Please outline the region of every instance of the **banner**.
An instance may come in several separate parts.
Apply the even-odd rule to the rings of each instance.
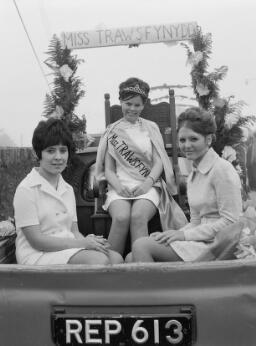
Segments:
[[[197,26],[197,22],[187,22],[183,23],[154,25],[141,26],[121,28],[99,29],[92,31],[86,31],[64,32],[61,33],[62,48],[66,47],[70,49],[78,49],[102,47],[111,46],[132,45],[163,42],[178,41],[189,40],[196,30]]]

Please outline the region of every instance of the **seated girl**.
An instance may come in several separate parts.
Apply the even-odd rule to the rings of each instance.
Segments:
[[[39,167],[32,170],[18,186],[14,198],[14,209],[17,232],[16,247],[16,256],[18,264],[40,265],[63,264],[69,263],[74,264],[100,264],[119,263],[123,261],[120,255],[110,250],[106,239],[92,235],[84,236],[78,231],[75,199],[73,188],[63,180],[61,174],[67,165],[68,159],[74,148],[71,134],[62,120],[52,118],[45,121],[41,121],[35,129],[32,140],[33,148],[39,161]]]
[[[128,231],[130,228],[131,241],[132,245],[137,239],[148,235],[148,221],[159,211],[162,228],[179,228],[187,223],[185,215],[170,195],[177,194],[172,166],[165,150],[161,134],[158,127],[154,122],[139,117],[148,98],[149,84],[137,78],[130,78],[119,85],[119,97],[123,114],[123,118],[108,126],[106,131],[102,138],[99,146],[96,164],[96,178],[100,179],[104,175],[108,182],[108,190],[106,202],[104,208],[109,211],[112,218],[112,222],[108,240],[112,249],[123,255]],[[165,173],[166,184],[161,177],[163,172]]]
[[[217,234],[226,227],[238,221],[242,211],[241,185],[239,176],[231,163],[221,158],[211,147],[214,139],[216,128],[215,119],[207,112],[197,107],[193,107],[188,109],[179,116],[178,121],[178,134],[180,149],[187,159],[192,161],[193,165],[193,169],[188,178],[187,188],[188,200],[190,208],[191,218],[190,223],[178,230],[170,229],[166,230],[162,233],[153,233],[150,237],[146,237],[139,239],[133,244],[132,255],[134,261],[139,262],[170,261],[195,261],[202,258],[209,250]]]

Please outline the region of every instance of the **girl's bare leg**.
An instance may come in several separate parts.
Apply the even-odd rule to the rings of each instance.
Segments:
[[[119,264],[124,262],[123,258],[118,252],[111,250],[109,250],[109,254],[108,255],[110,263],[111,264]]]
[[[124,262],[122,256],[118,253],[114,251],[110,250],[109,251],[108,255],[106,255],[99,251],[91,250],[81,250],[71,257],[68,263],[71,264],[91,264],[89,265],[98,264],[106,265],[111,264],[119,264]]]
[[[139,238],[143,237],[148,236],[148,223],[150,219],[154,216],[157,210],[156,206],[150,201],[146,199],[141,199],[137,200],[134,200],[132,207],[131,214],[130,230],[131,232],[131,244],[132,244]]]
[[[99,251],[91,250],[81,250],[75,254],[70,258],[68,263],[73,264],[87,264],[91,265],[96,264],[100,264],[105,265],[110,264],[110,260],[109,260],[108,256],[103,253]]]
[[[130,223],[131,207],[131,202],[126,200],[114,200],[110,205],[108,210],[112,218],[111,228],[109,233],[108,240],[111,246],[111,249],[120,253],[123,254]]]
[[[125,263],[132,263],[133,262],[132,253],[133,252],[129,252],[126,256],[125,259]]]
[[[144,237],[135,241],[132,248],[132,257],[134,262],[168,262],[183,261],[176,253],[172,248],[172,247],[157,243],[152,237]]]

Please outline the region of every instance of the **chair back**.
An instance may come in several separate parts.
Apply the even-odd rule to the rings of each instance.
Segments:
[[[153,121],[158,124],[161,133],[163,137],[165,144],[169,138],[170,144],[175,144],[171,142],[170,128],[172,129],[172,133],[176,139],[174,132],[176,132],[176,120],[175,103],[174,90],[170,89],[169,92],[169,102],[162,102],[155,104],[151,103],[149,98],[141,114],[141,117],[149,120]],[[105,98],[105,120],[106,126],[122,118],[123,114],[122,115],[122,110],[120,105],[110,105],[110,96],[107,92],[104,96]]]

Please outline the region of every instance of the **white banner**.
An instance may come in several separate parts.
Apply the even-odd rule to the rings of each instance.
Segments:
[[[197,22],[187,22],[185,23],[166,24],[158,25],[152,25],[131,27],[121,28],[99,29],[92,31],[85,31],[65,32],[61,33],[61,38],[62,46],[71,49],[79,49],[112,46],[140,44],[176,41],[189,40],[197,28]]]

